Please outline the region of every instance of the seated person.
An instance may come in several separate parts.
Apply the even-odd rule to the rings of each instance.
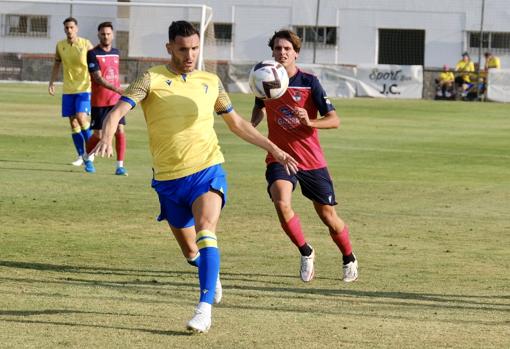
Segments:
[[[474,64],[471,60],[467,51],[462,54],[462,58],[456,65],[455,70],[459,75],[455,79],[455,84],[457,87],[457,89],[460,93],[460,95],[466,95],[466,90],[472,87],[471,80],[471,74],[475,72]]]
[[[443,71],[439,75],[439,76],[436,80],[436,99],[451,99],[455,97],[454,89],[454,85],[455,79],[453,72],[451,72],[448,65],[443,65]]]

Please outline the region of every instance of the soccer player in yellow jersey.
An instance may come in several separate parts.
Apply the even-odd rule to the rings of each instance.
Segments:
[[[193,316],[186,327],[195,332],[207,332],[211,325],[211,304],[219,302],[222,290],[218,279],[220,262],[217,238],[215,233],[221,210],[226,201],[227,185],[224,171],[221,165],[224,161],[214,129],[214,112],[221,116],[231,131],[241,138],[266,150],[291,173],[297,172],[297,162],[256,130],[250,123],[237,114],[217,75],[195,69],[200,50],[199,32],[187,21],[175,21],[169,26],[169,42],[165,45],[171,57],[169,64],[153,67],[129,85],[120,100],[106,118],[103,125],[103,135],[93,153],[103,156],[113,155],[112,140],[119,120],[137,104],[141,104],[147,124],[150,148],[153,159],[153,177],[152,185],[159,197],[161,212],[158,220],[167,220],[174,235],[189,263],[199,268],[200,299]]]
[[[49,94],[55,96],[55,87],[54,82],[57,79],[61,64],[63,69],[62,117],[68,118],[71,126],[73,142],[78,154],[78,159],[72,164],[78,166],[84,163],[86,172],[95,172],[92,160],[87,158],[85,151],[85,144],[92,134],[88,118],[91,108],[90,104],[91,94],[91,84],[90,77],[87,66],[87,51],[93,48],[92,43],[88,40],[78,36],[78,23],[75,18],[69,17],[64,20],[64,30],[67,38],[58,42],[56,46],[55,59],[48,88]]]

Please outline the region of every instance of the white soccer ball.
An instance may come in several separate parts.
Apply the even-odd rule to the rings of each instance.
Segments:
[[[265,60],[254,65],[249,74],[249,85],[255,96],[261,99],[276,99],[281,97],[286,92],[289,83],[289,79],[285,67],[281,64],[272,60]]]

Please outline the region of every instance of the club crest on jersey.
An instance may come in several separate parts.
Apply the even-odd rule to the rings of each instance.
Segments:
[[[301,92],[299,91],[295,91],[294,95],[293,93],[292,96],[292,97],[295,102],[299,102],[302,98]]]
[[[207,94],[208,90],[208,85],[204,83],[202,83],[202,87],[204,88],[204,93]]]
[[[282,128],[286,130],[290,130],[295,128],[299,126],[300,122],[298,118],[294,116],[294,114],[292,110],[286,106],[282,106],[278,111],[281,113],[279,114],[276,120],[276,123]]]
[[[170,80],[167,80],[165,81],[169,87],[171,86],[172,82],[172,80],[168,79]]]

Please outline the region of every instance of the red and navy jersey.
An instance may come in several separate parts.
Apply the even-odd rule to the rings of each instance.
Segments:
[[[87,62],[89,71],[91,74],[96,71],[100,71],[103,78],[116,87],[120,87],[119,76],[119,61],[120,53],[118,49],[114,48],[107,52],[98,46],[87,52]],[[103,107],[115,105],[120,97],[120,95],[115,92],[95,83],[92,78],[92,92],[91,103],[93,107]]]
[[[317,77],[311,74],[298,70],[297,74],[290,78],[288,89],[282,97],[272,100],[263,100],[256,98],[255,103],[257,107],[266,109],[269,134],[268,138],[279,147],[297,160],[301,170],[312,170],[326,167],[327,165],[319,140],[317,128],[302,125],[293,112],[296,107],[300,107],[306,109],[310,119],[316,119],[318,112],[322,116],[335,109],[329,100]],[[266,163],[268,164],[276,161],[269,152],[266,158]]]

